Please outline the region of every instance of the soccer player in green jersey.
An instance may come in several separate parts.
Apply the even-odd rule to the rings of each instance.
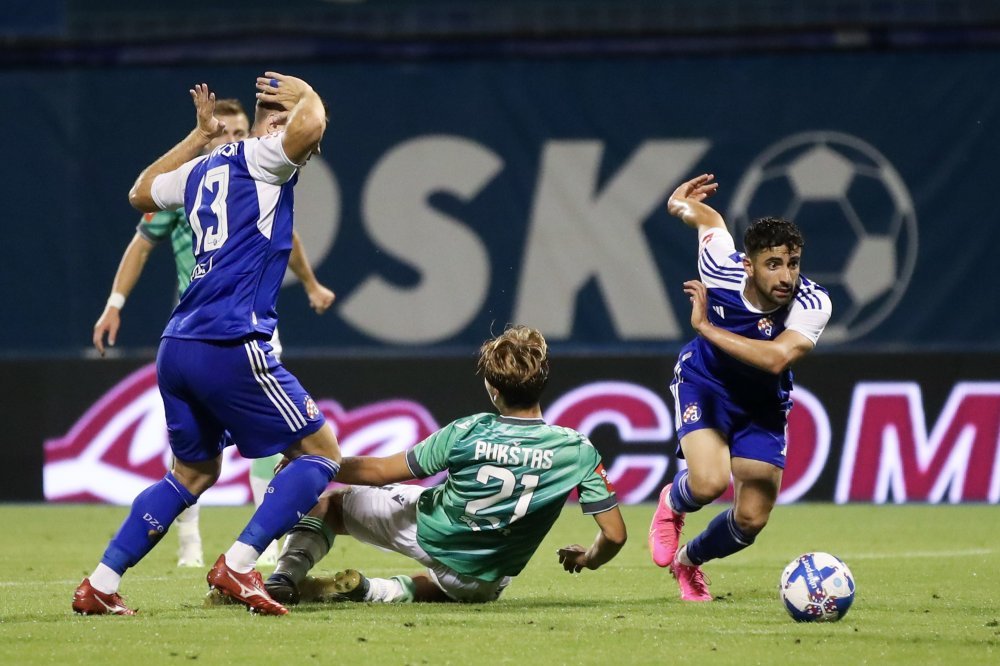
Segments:
[[[136,233],[123,254],[104,310],[94,326],[93,344],[102,357],[105,353],[105,335],[109,346],[114,346],[121,321],[121,309],[141,275],[151,250],[169,239],[175,262],[179,297],[188,288],[195,262],[192,246],[192,232],[183,209],[145,214],[138,224]],[[311,269],[298,234],[293,232],[293,245],[288,265],[303,285],[312,308],[318,314],[322,314],[333,304],[335,293],[319,282]],[[199,525],[200,507],[196,504],[180,514],[176,521],[179,540],[178,567],[200,567],[204,565]],[[239,100],[234,98],[216,100],[215,115],[225,126],[223,133],[209,144],[206,150],[210,151],[221,145],[242,141],[249,135],[249,119]],[[250,481],[255,505],[260,505],[276,464],[281,458],[280,454],[271,458],[256,459],[251,462]],[[262,564],[273,564],[277,558],[277,544],[273,542],[257,561]],[[271,341],[274,356],[279,357],[282,350],[277,329]]]
[[[614,557],[626,542],[626,530],[612,485],[606,477],[600,454],[582,433],[543,422],[539,398],[548,378],[547,345],[540,331],[517,325],[482,345],[477,370],[484,378],[486,391],[499,413],[480,413],[452,422],[408,451],[388,457],[344,457],[338,481],[356,485],[324,495],[313,511],[291,530],[275,571],[265,584],[270,594],[282,603],[329,599],[379,602],[438,601],[486,602],[497,599],[514,577],[520,573],[558,517],[569,494],[577,488],[582,512],[593,516],[601,530],[591,546],[570,545],[557,551],[562,568],[572,573],[599,567]],[[364,542],[405,554],[427,568],[414,575],[371,579],[352,569],[328,578],[306,578],[307,571],[329,551],[335,534],[348,534]],[[447,469],[448,479],[430,488],[396,483],[431,476]]]

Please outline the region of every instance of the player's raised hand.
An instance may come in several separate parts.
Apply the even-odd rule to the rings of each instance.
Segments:
[[[210,92],[207,84],[202,83],[189,90],[196,109],[197,128],[210,140],[222,135],[225,130],[225,124],[215,116],[216,98],[214,92]]]
[[[586,551],[580,544],[574,544],[558,549],[557,553],[559,560],[565,571],[572,573],[579,573],[582,569],[587,568],[587,558]]]
[[[692,305],[691,318],[691,324],[695,331],[700,331],[701,327],[709,323],[707,319],[707,291],[705,285],[701,282],[697,280],[692,280],[684,283],[684,290],[688,295]]]
[[[115,346],[117,333],[120,326],[120,311],[117,307],[107,306],[98,320],[95,324],[93,334],[92,341],[95,347],[102,357],[105,355],[105,347],[104,336],[107,335],[107,342],[108,346]]]
[[[257,92],[256,97],[263,102],[281,105],[286,111],[290,111],[306,93],[312,90],[311,86],[300,78],[269,71],[262,76],[257,78],[256,82]]]
[[[714,174],[701,174],[677,187],[668,200],[668,212],[672,215],[683,218],[689,207],[687,202],[692,200],[700,202],[712,195],[718,190],[718,183],[714,181]]]

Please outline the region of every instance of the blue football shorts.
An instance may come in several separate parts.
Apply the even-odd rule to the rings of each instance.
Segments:
[[[171,338],[162,338],[157,357],[157,375],[160,392],[164,402],[170,446],[175,457],[188,463],[215,459],[227,444],[235,444],[241,455],[247,458],[263,458],[282,452],[295,442],[319,430],[326,421],[313,400],[293,375],[272,355],[269,342],[257,340],[229,343],[219,343]]]
[[[729,444],[731,456],[766,462],[782,469],[785,465],[787,412],[791,405],[771,404],[748,406],[696,376],[685,375],[679,363],[669,389],[674,397],[678,443],[677,454],[680,459],[684,457],[679,442],[688,433],[702,429],[716,429]]]

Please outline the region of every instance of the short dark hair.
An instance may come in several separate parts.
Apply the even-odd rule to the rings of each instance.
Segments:
[[[802,233],[794,223],[786,219],[774,217],[763,217],[753,221],[745,232],[743,241],[745,253],[749,256],[753,256],[768,248],[784,246],[790,250],[803,248],[805,243]]]
[[[485,378],[489,384],[498,390],[507,406],[526,408],[536,405],[548,380],[549,368],[547,342],[538,330],[521,325],[515,325],[507,328],[502,334],[483,343],[477,366],[477,373]]]

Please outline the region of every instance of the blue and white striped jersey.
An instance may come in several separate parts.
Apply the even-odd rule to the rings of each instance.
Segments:
[[[758,340],[772,340],[786,330],[795,330],[816,344],[832,313],[832,304],[825,289],[801,275],[794,299],[790,304],[765,312],[754,307],[743,294],[747,277],[743,265],[743,254],[737,251],[731,234],[725,228],[705,228],[699,235],[699,252],[698,257],[700,278],[707,288],[708,319],[712,324],[747,338]],[[684,347],[681,353],[685,374],[694,371],[704,379],[717,384],[721,389],[746,403],[755,404],[787,403],[791,387],[792,374],[790,369],[777,376],[750,366],[732,357],[700,336]]]
[[[208,155],[197,158],[155,179],[152,188],[153,199],[161,209],[173,209],[183,204],[191,229],[195,262],[190,284],[172,314],[162,337],[202,340],[233,341],[251,338],[270,339],[277,322],[276,302],[292,246],[293,191],[299,166],[284,154],[281,132],[267,136],[219,146]]]

